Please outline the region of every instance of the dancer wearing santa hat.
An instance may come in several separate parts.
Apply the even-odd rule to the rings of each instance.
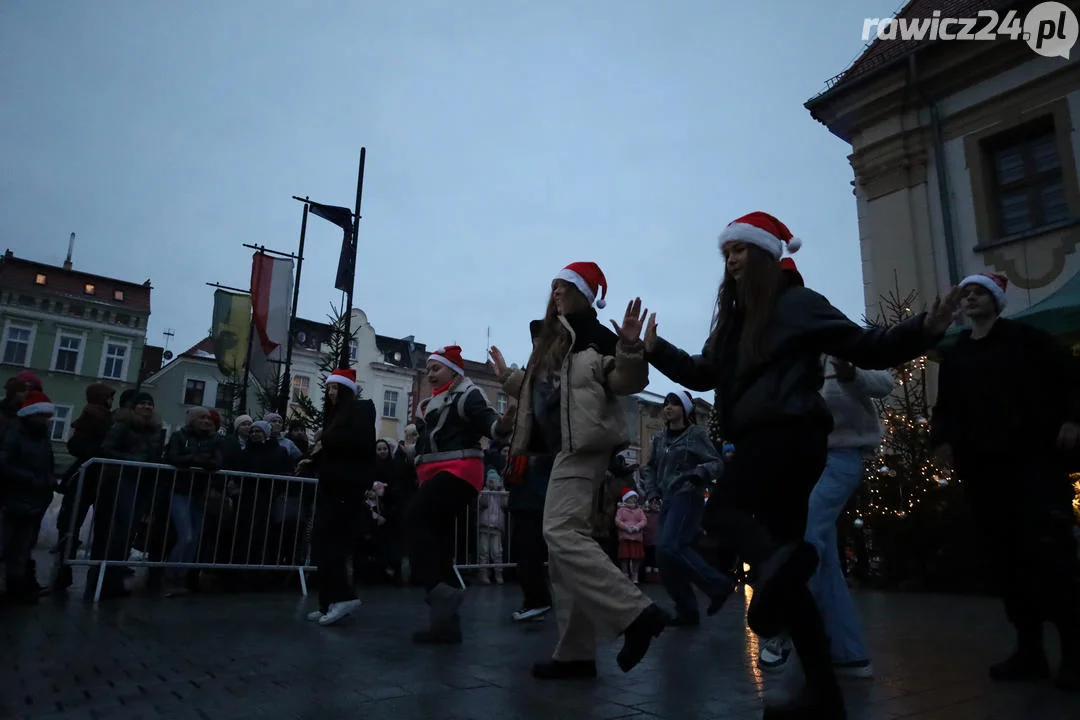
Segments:
[[[456,518],[475,500],[484,486],[485,473],[481,438],[500,438],[510,427],[509,415],[501,417],[489,404],[484,392],[467,377],[460,346],[448,346],[435,351],[427,361],[427,375],[433,395],[421,402],[417,411],[416,427],[419,433],[415,462],[419,486],[407,510],[406,523],[412,576],[426,588],[430,615],[429,628],[414,633],[413,642],[420,644],[457,644],[462,642],[459,612],[465,593],[458,587],[453,565],[453,546],[451,542]]]
[[[376,410],[372,400],[358,398],[355,370],[337,368],[325,381],[324,425],[311,459],[300,462],[298,471],[311,464],[317,472],[319,480],[317,491],[313,533],[313,542],[318,565],[319,609],[310,613],[308,619],[323,626],[333,625],[355,611],[361,604],[348,580],[347,559],[355,546],[359,519],[364,508],[365,492],[370,488],[375,460]]]
[[[971,325],[952,347],[943,350],[931,431],[941,461],[952,464],[963,485],[992,564],[992,577],[1004,602],[1005,614],[1017,633],[1017,649],[1008,659],[989,668],[992,679],[999,681],[1034,681],[1051,676],[1043,641],[1043,624],[1050,621],[1060,633],[1062,654],[1056,680],[1062,690],[1080,691],[1080,563],[1073,528],[1069,471],[1080,469],[1080,362],[1046,332],[1000,316],[1006,306],[1008,281],[1002,274],[976,274],[962,280],[962,310]]]
[[[705,488],[722,473],[723,462],[706,429],[698,424],[691,394],[681,390],[667,394],[661,412],[666,426],[652,438],[648,460],[642,470],[643,485],[649,499],[663,499],[657,539],[657,557],[663,584],[675,605],[676,614],[670,624],[674,626],[696,626],[700,624],[698,604],[692,585],[697,585],[710,599],[707,614],[715,616],[734,589],[734,580],[717,570],[699,555],[693,544],[701,528],[701,519],[705,504]]]
[[[869,368],[888,368],[922,355],[945,334],[959,299],[959,289],[952,289],[944,302],[936,300],[932,310],[888,329],[865,330],[844,316],[822,296],[796,283],[780,264],[785,249],[794,253],[801,243],[778,218],[756,211],[729,223],[718,240],[725,262],[725,278],[719,289],[714,326],[701,354],[692,356],[657,337],[656,315],[650,318],[644,339],[650,362],[667,377],[691,390],[719,390],[719,419],[723,436],[738,448],[706,507],[703,521],[708,531],[728,536],[738,548],[741,558],[752,566],[753,597],[747,614],[751,630],[766,638],[788,631],[805,670],[806,688],[791,702],[766,697],[765,717],[811,717],[821,720],[845,717],[844,703],[830,660],[829,644],[818,609],[807,585],[817,565],[817,552],[804,539],[810,493],[825,467],[831,418],[819,391],[822,375],[819,356],[826,354]]]
[[[48,424],[55,413],[55,406],[41,390],[29,390],[24,396],[15,421],[6,430],[0,442],[0,484],[4,489],[5,501],[2,545],[6,559],[6,577],[8,594],[21,603],[32,604],[38,601],[38,587],[28,571],[33,549],[37,542],[43,517],[53,497],[56,486],[54,459]]]
[[[535,664],[532,675],[540,679],[595,678],[597,629],[624,636],[624,644],[616,660],[625,673],[641,662],[653,638],[663,631],[669,616],[647,598],[612,562],[591,534],[595,497],[615,453],[628,445],[625,417],[618,397],[641,392],[649,382],[640,336],[644,319],[640,299],[629,303],[615,334],[601,324],[592,306],[604,308],[607,282],[596,263],[578,262],[563,268],[553,281],[540,334],[525,371],[509,369],[499,349],[491,348],[492,365],[509,396],[517,398],[516,422],[510,450],[512,455],[555,455],[545,501],[543,527],[549,551],[549,571],[553,587],[559,638],[551,661]]]

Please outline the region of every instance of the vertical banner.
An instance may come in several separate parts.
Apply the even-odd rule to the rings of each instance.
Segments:
[[[292,300],[294,265],[293,260],[286,258],[275,258],[257,251],[253,256],[251,276],[251,295],[253,320],[262,353],[270,359],[284,361],[284,351],[287,343]]]
[[[243,372],[246,358],[251,319],[251,300],[249,296],[217,289],[214,296],[212,331],[216,360],[220,371],[227,377],[233,377]]]

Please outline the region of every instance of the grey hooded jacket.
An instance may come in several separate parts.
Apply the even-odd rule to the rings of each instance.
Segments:
[[[648,460],[642,470],[643,485],[648,499],[668,497],[673,494],[681,492],[703,493],[707,484],[722,473],[723,462],[705,427],[693,424],[680,434],[673,436],[665,430],[654,435]]]

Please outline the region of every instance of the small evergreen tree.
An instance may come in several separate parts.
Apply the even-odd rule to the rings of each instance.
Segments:
[[[927,388],[927,357],[921,357],[892,369],[896,382],[892,395],[876,402],[883,423],[884,435],[876,452],[865,462],[865,481],[851,501],[842,524],[847,535],[867,540],[869,555],[878,558],[882,577],[886,582],[928,585],[944,590],[964,590],[978,584],[979,575],[970,559],[976,552],[976,542],[959,481],[934,460],[930,434],[931,416]],[[910,319],[919,296],[914,292],[902,295],[897,287],[879,300],[879,315],[866,323],[877,328],[890,327]]]
[[[326,342],[319,363],[318,393],[321,398],[325,395],[326,379],[338,366],[343,350],[357,336],[354,329],[348,338],[345,331],[346,316],[343,310],[331,304],[331,312],[328,316],[330,332]],[[321,406],[316,406],[309,396],[301,396],[295,399],[290,419],[300,420],[309,431],[316,431],[322,428],[324,423],[324,413]]]

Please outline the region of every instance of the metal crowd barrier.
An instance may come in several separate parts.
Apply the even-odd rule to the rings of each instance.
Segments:
[[[495,491],[483,490],[479,495],[476,501],[468,506],[463,514],[455,520],[454,533],[454,571],[461,588],[467,587],[460,571],[485,570],[499,570],[518,567],[516,562],[506,562],[511,556],[511,517],[507,508],[509,496],[508,491]],[[499,534],[502,562],[491,562],[490,554],[486,562],[482,562],[481,552],[484,541],[481,534],[489,531],[480,525],[485,502],[501,502],[504,526],[501,530],[490,531]]]
[[[59,546],[62,565],[98,568],[93,603],[99,603],[108,569],[143,567],[177,571],[214,570],[298,571],[303,596],[308,595],[306,572],[318,570],[311,560],[310,535],[318,484],[317,479],[227,471],[210,472],[162,464],[94,458],[84,463],[78,471],[74,507],[95,509],[86,553],[78,553],[78,534],[84,512],[75,512]]]

